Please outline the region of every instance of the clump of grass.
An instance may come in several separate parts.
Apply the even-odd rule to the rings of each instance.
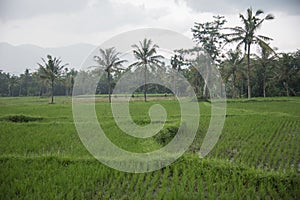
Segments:
[[[3,116],[2,120],[11,122],[20,123],[36,121],[39,121],[43,119],[44,118],[39,117],[35,117],[23,115],[12,115],[4,117]]]
[[[178,125],[175,125],[171,124],[173,125],[168,125],[163,129],[156,135],[155,134],[154,138],[158,144],[163,145],[163,146],[169,143],[176,135],[178,131]]]

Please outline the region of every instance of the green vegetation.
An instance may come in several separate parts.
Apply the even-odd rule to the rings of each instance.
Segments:
[[[38,63],[39,67],[38,74],[41,79],[41,80],[45,80],[50,86],[51,103],[53,104],[54,102],[54,86],[55,82],[61,75],[63,70],[67,64],[62,65],[61,62],[63,61],[59,58],[54,57],[53,59],[51,55],[47,55],[47,62],[46,60],[42,58],[43,64]]]
[[[125,61],[115,47],[100,49],[100,54],[93,57],[93,61],[97,63],[97,69],[77,72],[74,68],[70,70],[61,64],[61,59],[48,55],[37,71],[31,73],[27,68],[19,77],[0,71],[0,97],[0,126],[0,199],[245,199],[300,199],[300,98],[288,96],[300,96],[300,50],[290,53],[280,53],[268,43],[271,39],[256,32],[263,22],[275,18],[270,14],[262,18],[258,18],[264,12],[260,10],[253,13],[252,9],[247,9],[247,15],[239,14],[244,26],[226,27],[226,19],[222,16],[215,16],[212,22],[196,23],[192,29],[194,41],[201,45],[190,49],[175,49],[169,60],[158,54],[158,45],[148,37],[131,47],[134,60],[121,70],[120,68]],[[86,150],[77,134],[73,118],[71,99],[76,76],[89,83],[92,76],[97,82],[100,69],[108,74],[100,78],[95,93],[95,108],[99,122],[107,137],[117,146],[127,151],[145,153],[157,150],[169,143],[176,136],[181,118],[179,104],[176,100],[176,95],[184,94],[178,73],[189,82],[197,96],[201,114],[198,131],[193,142],[185,154],[174,163],[157,171],[142,174],[126,173],[109,168],[98,161]],[[135,123],[141,126],[151,123],[148,112],[152,105],[159,104],[166,108],[167,118],[163,128],[157,135],[144,139],[133,137],[123,132],[117,125],[111,110],[111,92],[124,73],[132,73],[139,72],[138,76],[125,81],[132,81],[139,76],[143,78],[143,85],[130,94],[121,90],[112,96],[121,100],[130,95],[130,114]],[[228,99],[226,119],[219,141],[210,153],[203,159],[199,159],[199,152],[211,119],[211,98],[225,97],[223,89],[207,92],[213,80],[218,85],[224,85]],[[152,73],[166,72],[168,84],[162,85],[150,83]],[[78,90],[75,94],[80,100],[92,96],[93,92],[84,90],[85,84],[76,84]],[[224,50],[224,45],[237,43],[236,49]],[[260,48],[255,54],[249,49],[255,45]],[[215,64],[221,75],[213,73]],[[47,104],[48,100],[44,96],[51,96],[51,104]],[[173,87],[173,93],[166,85]],[[58,96],[54,105],[54,95]],[[198,73],[203,72],[204,78]],[[119,159],[119,155],[112,159]]]
[[[160,48],[159,47],[159,46],[155,44],[151,44],[153,43],[151,39],[149,39],[149,41],[146,37],[143,41],[139,41],[139,46],[135,44],[131,46],[134,48],[133,53],[134,57],[138,60],[137,61],[130,65],[129,68],[134,67],[138,67],[143,68],[144,82],[143,88],[144,94],[144,100],[146,103],[147,99],[147,91],[148,87],[147,82],[147,72],[149,71],[148,67],[149,68],[153,70],[153,68],[161,67],[160,63],[163,63],[159,60],[163,58],[164,57],[160,55],[156,55],[156,49]]]
[[[127,62],[126,60],[120,60],[119,55],[120,57],[120,53],[115,51],[117,50],[113,47],[108,49],[102,50],[104,49],[99,49],[100,53],[100,56],[95,56],[94,58],[98,65],[96,70],[100,71],[103,70],[107,73],[107,80],[108,90],[109,102],[111,102],[111,82],[110,84],[111,77],[111,73],[114,72],[119,72],[121,69],[122,63]]]
[[[36,97],[7,98],[0,98],[0,150],[0,199],[60,199],[64,198],[89,199],[200,199],[204,198],[213,199],[300,199],[300,134],[300,98],[274,98],[234,99],[228,101],[227,115],[223,132],[219,141],[213,150],[205,159],[199,159],[198,154],[202,139],[205,135],[210,119],[210,102],[199,102],[201,114],[200,127],[193,143],[184,156],[171,165],[154,172],[142,174],[123,173],[105,166],[92,157],[82,144],[76,131],[72,117],[71,98],[65,97],[58,97],[55,104],[47,105],[48,99]],[[141,125],[149,123],[148,109],[153,105],[159,103],[167,110],[168,115],[166,124],[162,131],[155,137],[146,139],[139,139],[126,135],[115,125],[109,103],[100,101],[96,103],[97,116],[107,136],[117,145],[126,150],[136,152],[147,152],[160,148],[170,139],[180,120],[179,104],[173,100],[160,100],[156,99],[145,103],[141,101],[130,103],[130,111],[134,121]],[[10,116],[21,116],[40,120],[24,122],[14,122],[6,120]]]

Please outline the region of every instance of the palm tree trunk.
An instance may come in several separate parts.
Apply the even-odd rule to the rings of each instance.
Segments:
[[[19,91],[19,96],[21,96],[22,90],[21,84],[20,82]]]
[[[174,100],[176,100],[176,94],[177,96],[176,89],[176,76],[175,78],[176,74],[174,70],[173,81],[173,88],[174,96]]]
[[[67,83],[63,86],[65,86],[65,94],[68,98],[69,94],[69,88]]]
[[[237,93],[236,80],[236,74],[234,70],[233,75],[233,98],[236,98],[238,94],[237,95],[238,91]]]
[[[242,98],[244,93],[244,78],[242,78],[241,81],[241,89],[240,98]]]
[[[287,83],[285,82],[284,81],[284,86],[286,90],[286,96],[289,97],[289,88]]]
[[[147,64],[145,64],[145,66],[144,71],[145,69],[144,74],[144,100],[146,103],[147,99],[147,95],[146,97],[147,89],[147,84],[146,86],[147,80]]]
[[[111,91],[110,84],[110,74],[109,69],[107,73],[108,77],[107,76],[108,80],[108,91],[109,103],[111,103],[111,94],[110,89]]]
[[[11,86],[8,87],[9,91],[9,96],[12,96],[12,90]]]
[[[55,103],[54,102],[54,80],[52,80],[51,83],[51,104]]]
[[[207,71],[204,83],[203,96],[204,98],[208,98],[209,95],[208,94],[209,90],[208,92],[208,87],[209,83],[208,83],[210,79],[211,71],[210,66],[207,65],[206,67]]]
[[[265,80],[265,77],[263,78],[263,96],[264,96],[264,99],[266,97],[266,80]],[[265,75],[264,75],[265,76]]]
[[[247,57],[247,78],[248,80],[247,79],[248,85],[248,99],[252,98],[251,97],[251,85],[250,70],[250,42],[248,45],[247,52],[248,50]]]
[[[223,98],[223,86],[222,88],[223,84],[222,77],[220,80],[220,98]]]

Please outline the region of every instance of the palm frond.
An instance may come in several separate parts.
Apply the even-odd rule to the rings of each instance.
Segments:
[[[267,41],[270,41],[274,39],[271,38],[266,36],[258,35],[257,38]]]
[[[275,19],[275,16],[271,14],[268,14],[265,18],[266,20],[270,20]]]
[[[264,13],[264,11],[260,9],[258,9],[255,14],[255,16],[259,16],[259,15]]]

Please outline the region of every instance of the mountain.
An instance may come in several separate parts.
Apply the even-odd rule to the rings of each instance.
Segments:
[[[18,75],[24,72],[27,67],[32,71],[36,70],[38,67],[37,62],[42,63],[41,57],[45,58],[49,54],[56,57],[60,57],[64,63],[69,63],[68,67],[72,68],[79,69],[82,63],[91,52],[93,50],[97,47],[90,44],[76,44],[68,46],[52,48],[43,48],[35,45],[27,44],[15,46],[7,43],[0,43],[0,70],[14,74]]]

